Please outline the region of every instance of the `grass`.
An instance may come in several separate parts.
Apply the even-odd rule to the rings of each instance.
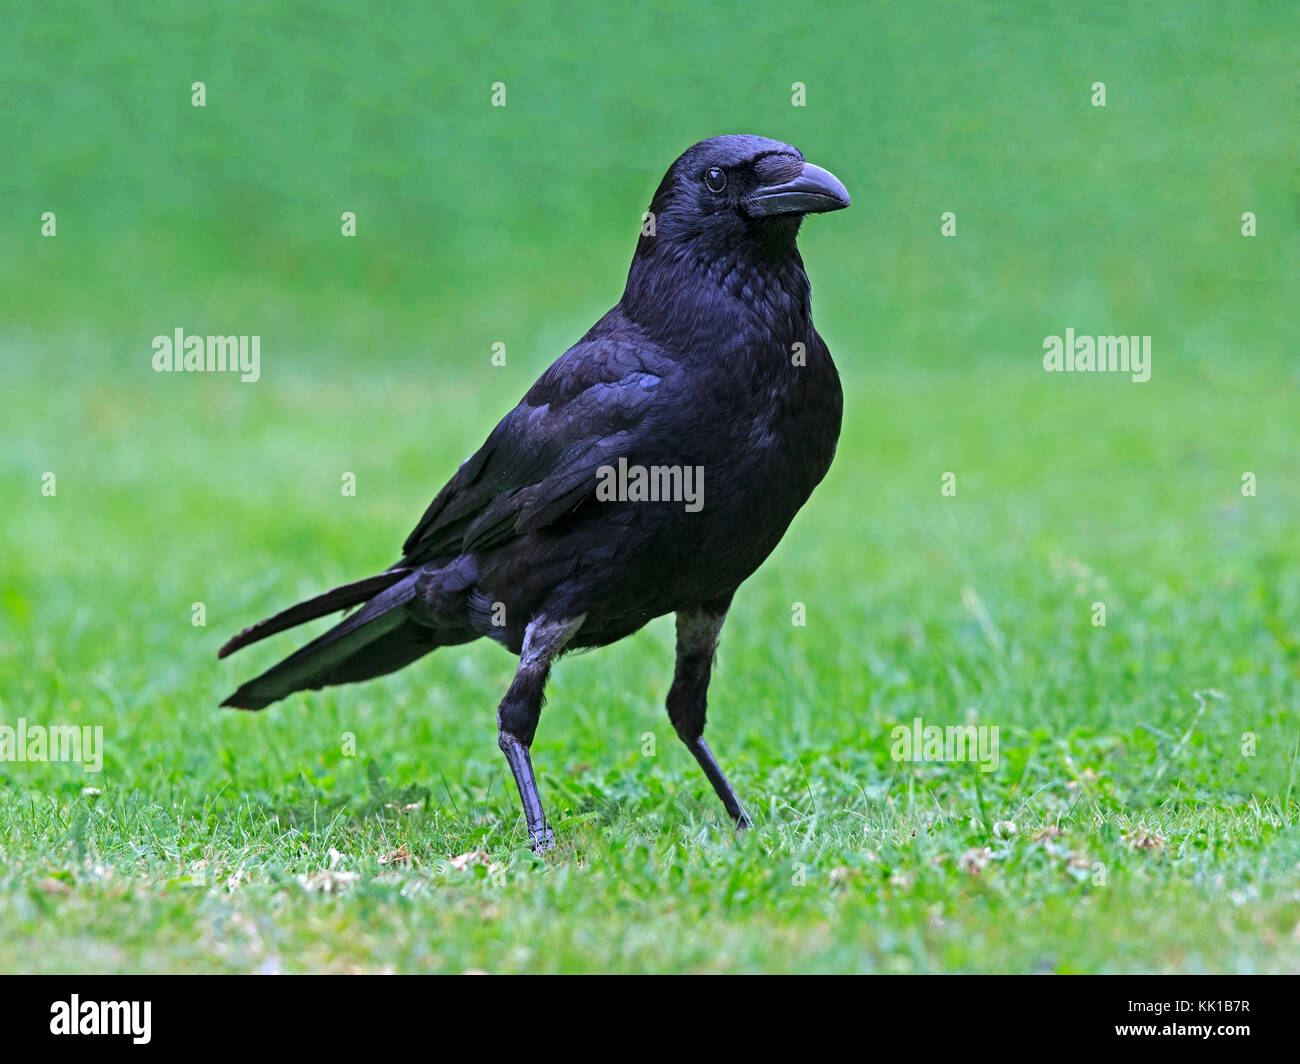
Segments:
[[[1283,48],[1296,16],[1264,4],[1245,19],[1204,4],[1094,11],[830,7],[816,26],[786,6],[736,26],[689,6],[597,22],[571,12],[413,20],[390,32],[328,7],[336,32],[310,35],[298,14],[251,23],[205,12],[67,24],[34,7],[16,12],[0,121],[25,165],[0,172],[0,350],[4,379],[0,480],[8,520],[0,567],[0,722],[102,726],[105,768],[0,760],[0,971],[71,971],[1294,971],[1299,965],[1300,528],[1287,109],[1295,75]],[[671,156],[696,137],[740,127],[787,138],[846,180],[856,203],[803,234],[817,317],[846,381],[846,425],[835,467],[773,557],[737,595],[715,670],[707,737],[758,821],[739,839],[662,710],[673,663],[671,621],[556,667],[534,754],[558,849],[533,856],[495,734],[495,711],[514,661],[488,644],[443,651],[380,682],[300,696],[257,715],[215,709],[234,685],[297,644],[290,635],[217,663],[225,636],[297,598],[387,565],[433,492],[554,357],[617,297],[641,209]],[[260,382],[150,372],[150,338],[176,328],[262,335]],[[1042,373],[1042,337],[1065,330],[1152,334],[1152,381]],[[997,770],[960,762],[897,763],[890,729],[915,719],[999,727]],[[486,113],[487,85],[503,76],[512,88],[506,112]],[[211,82],[206,113],[187,105],[196,69]],[[357,207],[357,241],[337,237],[338,211]],[[42,241],[33,219],[53,208],[60,235]],[[792,81],[809,81],[809,108],[789,107]],[[1090,108],[1088,85],[1108,80],[1108,108]],[[654,35],[670,16],[683,28],[672,48]],[[958,237],[938,236],[944,209],[958,210]],[[1259,237],[1239,235],[1245,209],[1259,212]]]
[[[511,673],[511,658],[487,644],[445,652],[382,682],[305,696],[257,715],[213,709],[234,682],[292,645],[283,640],[219,666],[213,653],[226,634],[298,594],[383,564],[424,500],[406,491],[491,419],[500,388],[482,379],[439,401],[437,435],[418,433],[423,398],[401,373],[331,389],[315,373],[255,394],[262,411],[235,435],[217,382],[166,383],[166,404],[108,381],[73,382],[57,402],[81,410],[91,439],[50,440],[49,464],[66,471],[52,500],[27,486],[5,566],[4,719],[102,724],[107,751],[102,775],[64,764],[4,764],[0,967],[11,970],[859,970],[1281,970],[1300,958],[1295,779],[1297,670],[1294,494],[1238,499],[1232,457],[1201,452],[1202,405],[1214,402],[1225,437],[1251,432],[1260,469],[1285,468],[1289,438],[1279,398],[1232,413],[1201,381],[1164,383],[1172,426],[1157,453],[1133,463],[1125,439],[1141,416],[1123,383],[1091,396],[1096,436],[1084,463],[1058,411],[1041,409],[1041,382],[877,375],[850,383],[850,423],[832,476],[768,565],[742,591],[727,627],[711,699],[710,738],[759,820],[739,841],[662,712],[672,658],[670,623],[557,668],[535,753],[560,846],[546,859],[528,853],[513,787],[494,743],[494,707]],[[1000,766],[986,775],[967,763],[896,764],[890,728],[918,716],[938,725],[975,721],[1000,727]],[[132,414],[147,414],[153,438],[191,441],[157,451],[132,430]],[[335,470],[358,471],[358,496],[343,497]],[[940,472],[957,468],[957,497],[940,495]],[[1056,482],[1025,475],[1026,449]],[[1092,627],[1093,602],[1107,602],[1107,627]],[[991,383],[992,399],[972,408],[968,396]],[[192,603],[205,603],[207,627],[192,625]],[[792,603],[805,604],[807,626],[792,626]],[[32,424],[46,420],[32,383]],[[1256,756],[1242,756],[1244,733],[1256,735]]]

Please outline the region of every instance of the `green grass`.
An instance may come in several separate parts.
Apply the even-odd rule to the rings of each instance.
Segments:
[[[0,484],[7,526],[0,562],[0,722],[103,726],[104,772],[59,763],[0,763],[0,971],[1293,971],[1300,967],[1300,574],[1292,120],[1294,15],[1273,4],[1237,12],[1173,3],[1096,9],[851,5],[812,18],[786,4],[734,25],[690,6],[602,21],[565,10],[367,25],[332,7],[325,35],[304,15],[75,16],[20,9],[0,51],[0,127],[24,164],[0,171]],[[556,667],[534,754],[558,849],[533,856],[494,728],[514,660],[492,645],[450,649],[373,684],[298,696],[259,715],[216,710],[232,687],[298,644],[286,635],[218,664],[215,648],[241,626],[310,593],[388,565],[430,496],[552,359],[618,297],[640,214],[663,168],[692,139],[738,128],[790,139],[850,186],[853,209],[808,223],[802,242],[818,320],[845,377],[846,425],[834,468],[775,554],[737,596],[715,669],[707,736],[758,823],[739,839],[662,710],[672,667],[672,621]],[[176,328],[262,335],[260,382],[150,372],[151,337]],[[1152,381],[1042,373],[1042,337],[1065,330],[1152,334]],[[998,726],[1000,765],[894,762],[890,730],[913,719]],[[358,239],[338,237],[339,210],[359,210]],[[209,80],[208,110],[188,107],[190,81]],[[510,84],[508,109],[488,111],[488,84]],[[59,237],[39,238],[40,211],[58,211]],[[1087,105],[1091,81],[1108,81],[1107,109]],[[809,108],[789,107],[792,81],[809,83]],[[1240,236],[1241,211],[1258,212],[1260,236]],[[959,212],[958,237],[937,235],[946,209]]]
[[[213,709],[236,681],[292,645],[283,639],[219,665],[213,655],[223,636],[299,594],[386,563],[423,501],[415,486],[444,469],[501,403],[488,375],[437,400],[437,434],[416,431],[429,400],[402,375],[373,373],[351,390],[305,374],[278,390],[250,388],[261,413],[235,430],[217,382],[123,388],[103,380],[31,388],[33,436],[65,407],[80,411],[90,438],[47,439],[46,464],[65,470],[52,500],[25,484],[6,562],[3,719],[103,724],[107,767],[98,777],[66,764],[4,764],[0,968],[34,970],[428,970],[945,970],[1288,969],[1299,960],[1295,772],[1297,669],[1294,493],[1235,500],[1235,456],[1204,453],[1200,427],[1211,404],[1225,439],[1250,434],[1261,471],[1290,461],[1282,400],[1261,400],[1236,414],[1199,381],[1164,385],[1171,426],[1156,452],[1135,463],[1124,439],[1143,422],[1123,383],[1089,398],[1095,436],[1084,460],[1058,410],[1042,409],[1039,380],[874,375],[850,383],[849,423],[836,469],[772,560],[741,592],[725,633],[712,695],[710,738],[759,821],[740,841],[662,712],[673,652],[666,621],[615,647],[568,659],[556,670],[535,753],[560,846],[544,860],[528,854],[513,787],[495,745],[493,708],[510,676],[511,658],[487,644],[444,652],[382,682],[302,696],[257,716]],[[894,764],[889,729],[916,716],[940,725],[975,720],[1001,728],[1001,765],[982,778],[970,764]],[[152,425],[150,439],[189,443],[151,449],[132,428],[132,414]],[[358,470],[358,496],[342,497],[335,470]],[[941,497],[938,474],[958,470],[958,496]],[[487,863],[456,870],[450,859],[478,851]],[[1092,602],[1108,603],[1107,627],[1091,626]],[[191,625],[191,603],[207,605],[207,628]],[[791,603],[806,604],[808,625],[791,626]],[[1241,756],[1242,733],[1257,735],[1257,756]],[[963,854],[991,850],[978,875]],[[998,401],[968,403],[987,384]],[[1139,827],[1159,844],[1134,846]]]

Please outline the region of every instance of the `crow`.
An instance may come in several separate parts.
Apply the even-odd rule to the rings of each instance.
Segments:
[[[545,817],[530,757],[550,667],[567,650],[609,645],[668,612],[676,615],[676,667],[666,703],[670,721],[709,779],[738,830],[751,822],[703,737],[708,687],[719,634],[735,591],[771,553],[832,462],[841,425],[843,391],[829,351],[811,322],[810,286],[795,240],[804,215],[847,208],[851,199],[840,181],[787,144],[753,135],[725,135],[696,143],[675,161],[652,196],[621,300],[547,370],[438,493],[403,545],[401,560],[378,575],[335,588],[247,628],[220,648],[219,656],[329,613],[360,606],[341,622],[229,696],[221,705],[257,710],[300,690],[361,681],[398,670],[431,651],[488,637],[520,658],[498,713],[498,741],[518,787],[532,848],[552,849],[555,836]]]

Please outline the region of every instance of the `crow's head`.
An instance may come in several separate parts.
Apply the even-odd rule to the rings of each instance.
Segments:
[[[652,335],[684,346],[724,314],[715,301],[725,297],[762,319],[769,328],[791,338],[805,336],[810,312],[808,281],[796,247],[797,232],[804,215],[849,207],[849,195],[839,180],[828,171],[805,161],[800,150],[783,143],[752,135],[728,135],[705,140],[691,147],[672,165],[655,194],[631,266],[621,304],[624,311]]]
[[[726,135],[699,142],[677,158],[661,183],[650,206],[656,239],[687,243],[701,242],[733,247],[741,241],[767,245],[791,242],[804,215],[843,209],[851,204],[847,190],[832,173],[805,161],[801,151],[787,144],[753,135]]]

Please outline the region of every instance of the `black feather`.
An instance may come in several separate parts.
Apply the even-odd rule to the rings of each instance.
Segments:
[[[403,665],[435,647],[487,636],[519,653],[528,624],[536,617],[585,618],[569,647],[601,646],[627,635],[658,615],[727,600],[767,557],[831,464],[843,406],[838,374],[811,320],[809,285],[795,242],[802,214],[848,205],[842,186],[787,145],[757,137],[733,136],[704,141],[687,151],[666,174],[651,203],[656,232],[640,236],[621,300],[547,370],[435,497],[406,541],[398,567],[288,609],[232,638],[220,655],[338,608],[364,602],[361,610],[231,696],[225,704],[257,708],[296,690],[367,678]],[[599,471],[623,461],[630,466],[703,469],[703,506],[689,513],[682,500],[652,502],[599,497]],[[821,175],[821,199],[790,184],[805,170]],[[719,168],[726,175],[725,192],[714,192],[701,175]]]

